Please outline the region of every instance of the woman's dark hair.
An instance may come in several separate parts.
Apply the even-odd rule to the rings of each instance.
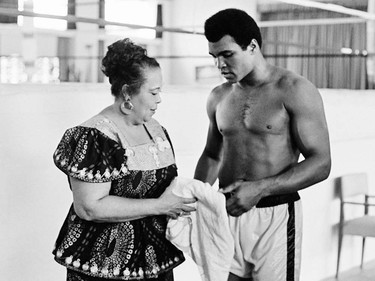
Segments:
[[[241,48],[244,49],[249,45],[252,39],[257,40],[260,49],[262,45],[262,39],[259,27],[258,26],[252,17],[248,15],[245,11],[237,9],[226,9],[218,12],[206,20],[204,27],[206,39],[210,42],[215,42],[219,41],[222,37],[226,35],[230,35]]]
[[[129,38],[125,38],[125,39],[117,41],[109,46],[106,54],[102,61],[102,65],[101,70],[109,79],[111,86],[111,93],[116,97],[120,96],[123,85],[128,85],[128,89],[131,94],[137,94],[140,88],[145,81],[144,73],[143,70],[148,67],[153,68],[160,67],[159,63],[153,58],[147,56],[147,51],[142,47],[133,43]]]

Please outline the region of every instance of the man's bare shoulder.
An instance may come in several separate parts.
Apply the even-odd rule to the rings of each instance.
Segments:
[[[275,67],[276,76],[274,74],[274,82],[277,88],[285,93],[285,94],[292,95],[296,94],[301,95],[305,93],[311,92],[317,92],[316,87],[308,80],[304,77],[296,73],[286,69],[278,67]]]
[[[230,83],[226,82],[213,88],[208,98],[210,103],[217,103],[221,101],[224,97],[232,91],[233,87],[234,86]]]
[[[232,91],[232,87],[233,87],[231,83],[226,82],[222,84],[215,87],[210,93],[207,100],[207,104],[206,104],[209,115],[213,114],[216,110],[217,106],[224,98],[226,96]]]
[[[275,81],[275,86],[277,90],[279,97],[281,95],[284,106],[289,110],[294,110],[300,108],[310,108],[321,107],[322,99],[318,89],[310,81],[303,77],[291,71],[285,69],[279,68],[278,74]]]
[[[317,100],[321,99],[320,93],[313,83],[308,80],[302,76],[289,70],[282,68],[278,67],[274,67],[274,72],[272,76],[272,81],[270,81],[273,86],[272,87],[278,98],[281,98],[285,105],[289,104],[293,104],[297,102],[316,102],[313,100]]]
[[[228,81],[217,86],[211,91],[211,95],[218,96],[224,95],[232,91],[233,85],[230,83]]]

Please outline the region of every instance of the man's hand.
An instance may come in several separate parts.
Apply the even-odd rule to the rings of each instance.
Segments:
[[[237,217],[248,211],[256,205],[262,197],[262,190],[257,182],[239,180],[224,188],[220,190],[224,195],[228,198],[226,202],[226,208],[229,215]]]

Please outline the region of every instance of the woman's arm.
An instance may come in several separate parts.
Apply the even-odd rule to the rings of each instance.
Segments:
[[[179,197],[173,194],[170,186],[159,198],[151,199],[133,199],[120,197],[108,194],[111,186],[111,182],[101,183],[89,183],[70,177],[70,181],[73,193],[74,209],[78,216],[84,220],[98,222],[120,222],[132,220],[154,215],[167,215],[176,219],[181,212],[188,212],[196,210],[192,207],[185,204],[195,203],[196,199],[186,198]]]

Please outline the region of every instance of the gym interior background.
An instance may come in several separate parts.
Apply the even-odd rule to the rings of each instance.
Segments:
[[[212,87],[223,81],[208,53],[206,40],[202,34],[204,20],[218,10],[231,7],[243,9],[258,20],[264,39],[263,53],[271,63],[285,67],[306,77],[318,87],[324,100],[331,141],[333,165],[331,175],[327,180],[301,192],[304,208],[304,230],[301,281],[327,281],[336,271],[339,206],[337,187],[340,176],[352,173],[367,173],[371,194],[375,194],[375,60],[375,0],[308,1],[304,0],[119,0],[0,0],[0,126],[2,130],[0,141],[0,264],[1,280],[31,281],[64,280],[66,271],[54,261],[51,253],[54,241],[72,200],[64,175],[53,166],[52,155],[65,129],[78,124],[90,117],[112,101],[108,82],[100,70],[100,62],[108,45],[116,40],[127,37],[147,48],[149,55],[156,57],[162,66],[164,81],[163,101],[155,117],[168,129],[174,143],[180,176],[192,177],[196,162],[204,146],[208,122],[205,111],[206,98]],[[345,236],[343,244],[340,272],[360,267],[362,238]],[[176,281],[197,280],[198,274],[193,261],[189,260],[176,270]],[[375,241],[367,239],[364,269],[375,262]],[[354,216],[358,211],[353,209],[349,212]]]

